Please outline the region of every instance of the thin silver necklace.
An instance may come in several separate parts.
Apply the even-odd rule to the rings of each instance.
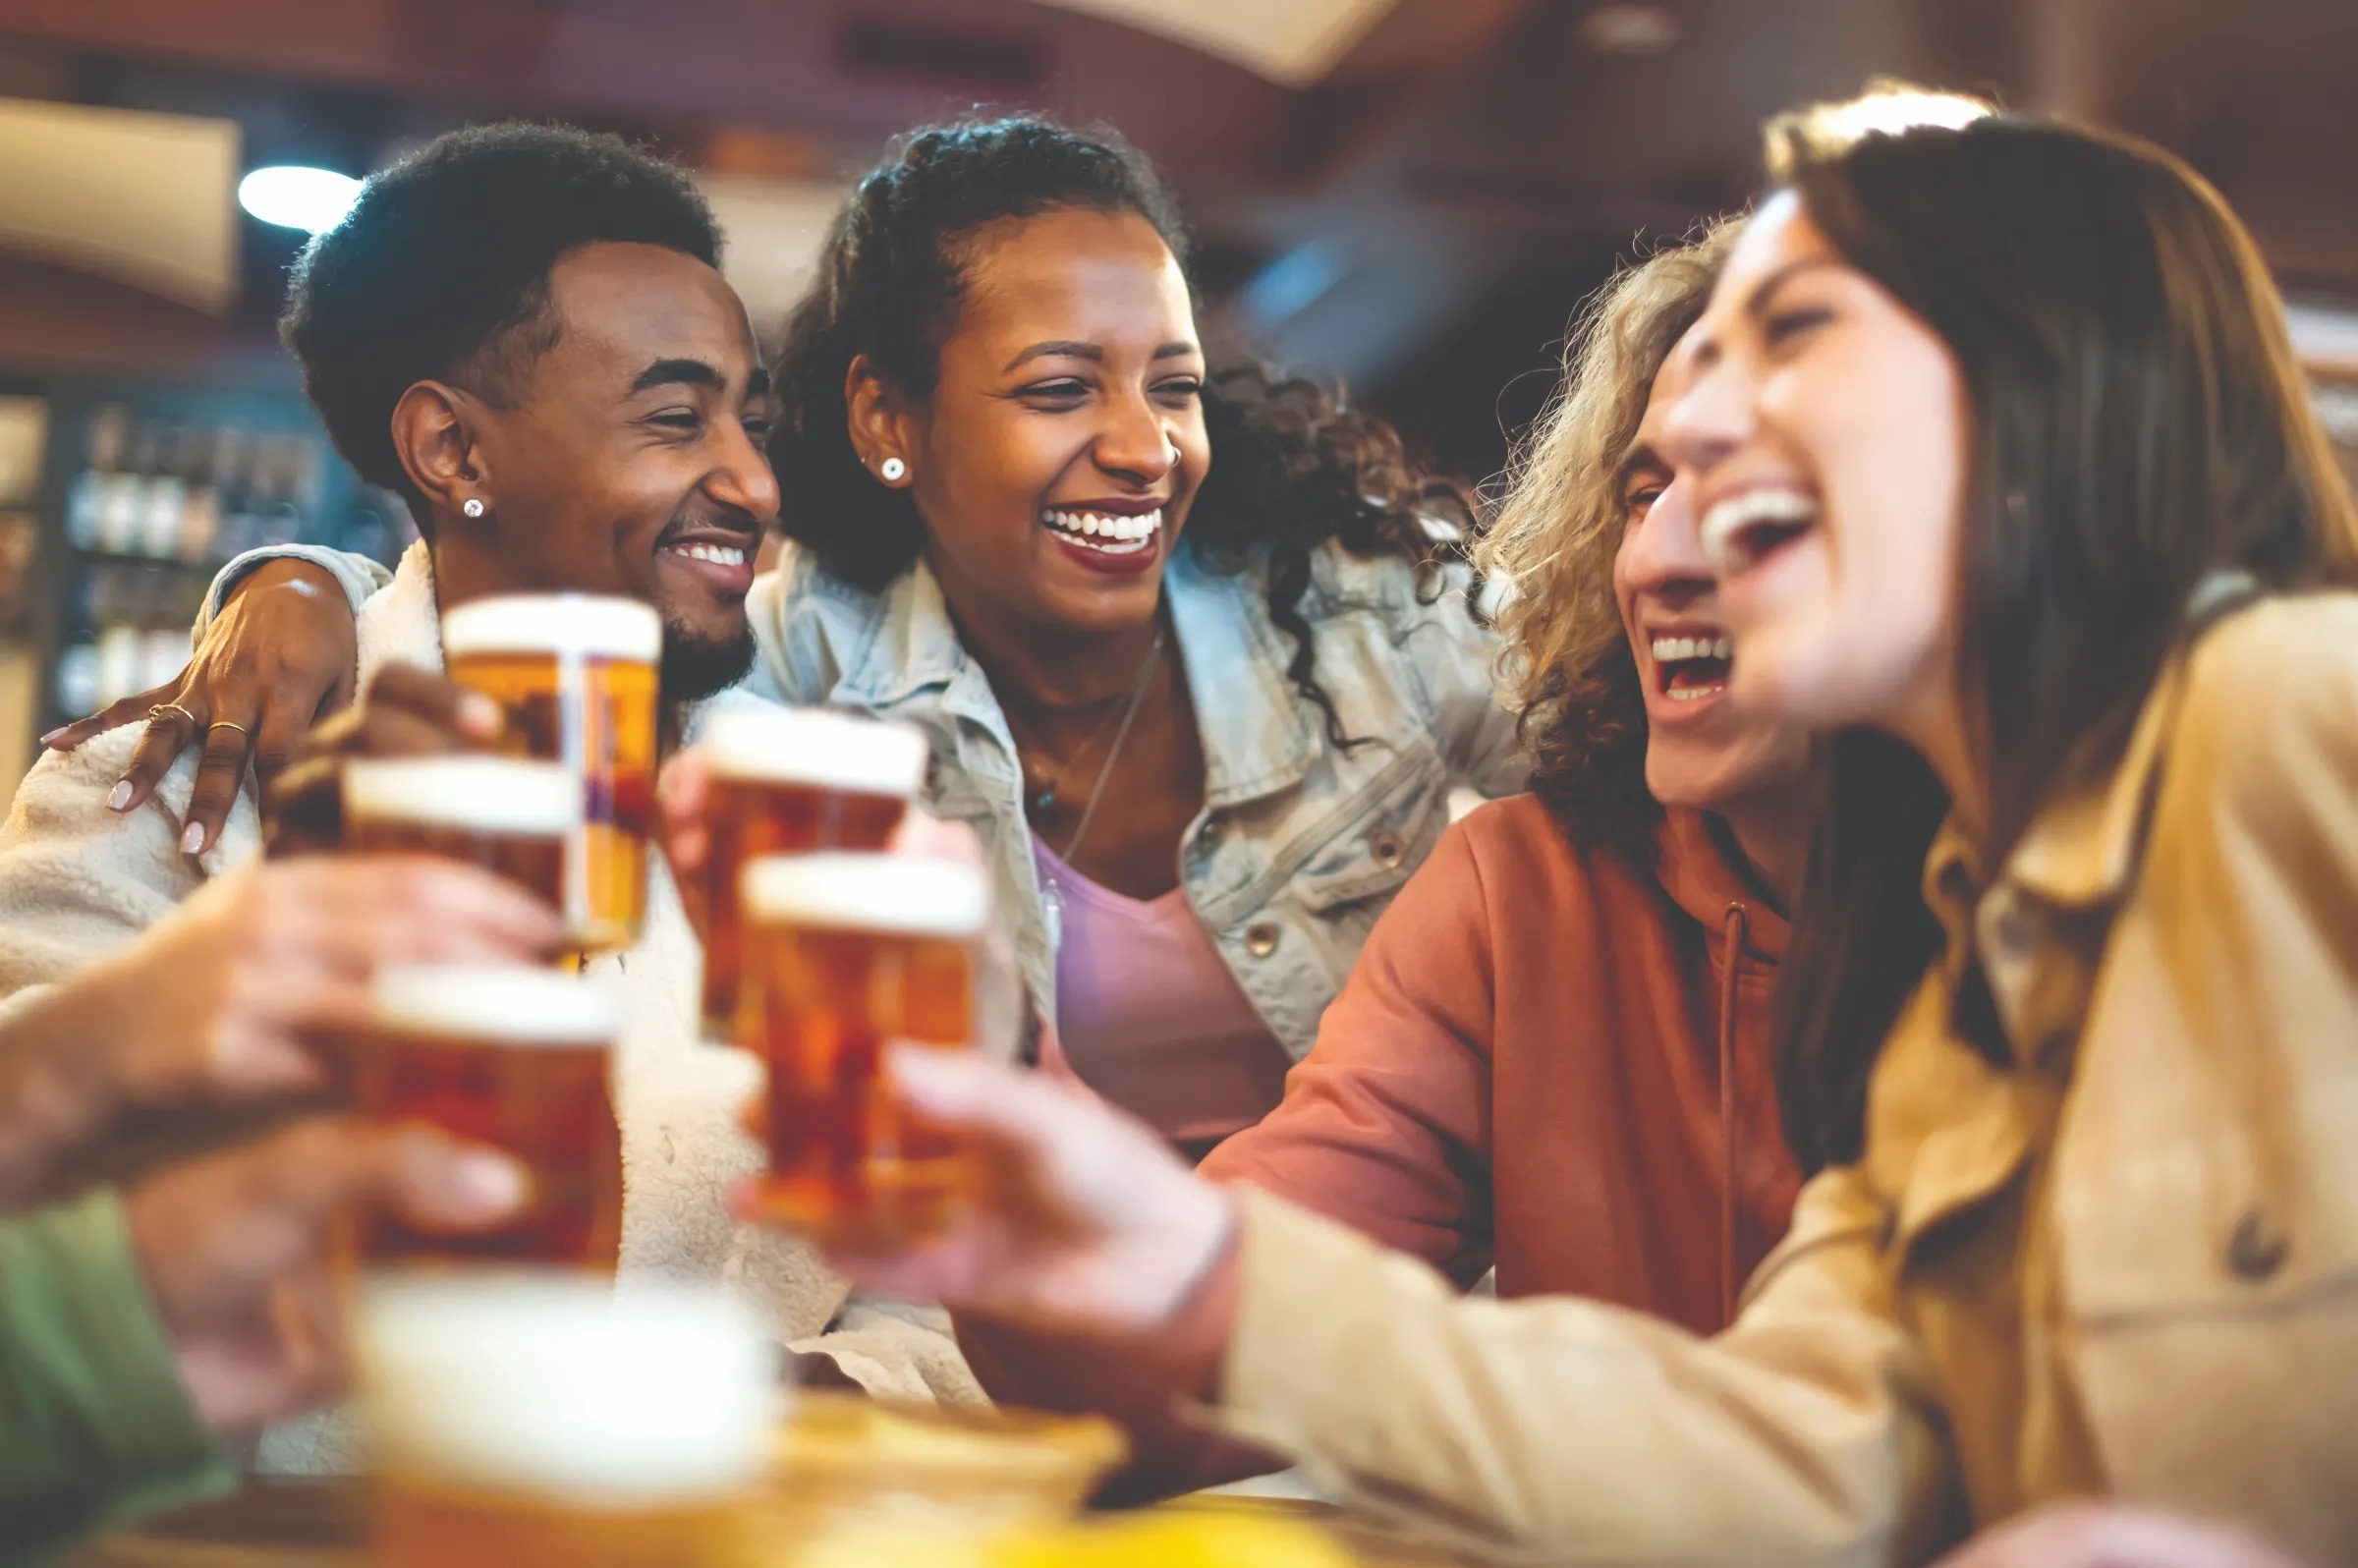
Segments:
[[[1051,850],[1056,860],[1068,868],[1095,817],[1102,793],[1142,705],[1144,695],[1159,665],[1167,634],[1167,625],[1158,627],[1155,641],[1143,664],[1101,766],[1085,801],[1076,828],[1060,852]],[[1053,875],[1048,876],[1042,888],[1042,908],[1051,949],[1061,945],[1062,891]]]

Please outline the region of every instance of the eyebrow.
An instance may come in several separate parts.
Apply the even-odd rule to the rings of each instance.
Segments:
[[[1624,455],[1615,472],[1615,488],[1625,487],[1630,478],[1642,472],[1651,472],[1667,476],[1670,472],[1670,465],[1653,442],[1636,441]]]
[[[1834,256],[1816,255],[1799,257],[1782,265],[1756,284],[1748,293],[1744,305],[1744,313],[1756,317],[1763,312],[1771,295],[1798,274],[1817,268],[1838,268],[1847,264]]]
[[[659,386],[684,385],[725,390],[728,378],[718,367],[705,362],[687,358],[673,358],[654,361],[641,372],[632,385],[631,391],[634,395]]]
[[[1002,371],[1011,371],[1034,360],[1054,357],[1081,359],[1092,363],[1102,364],[1107,356],[1099,345],[1073,340],[1050,340],[1031,345],[1008,362]],[[1158,346],[1151,357],[1154,361],[1191,356],[1200,352],[1193,342],[1175,340]]]

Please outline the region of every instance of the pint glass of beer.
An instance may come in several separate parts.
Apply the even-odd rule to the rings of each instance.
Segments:
[[[769,1221],[837,1245],[897,1245],[944,1229],[965,1194],[965,1160],[947,1136],[913,1119],[880,1076],[880,1048],[894,1038],[963,1049],[972,1041],[975,952],[987,909],[983,873],[974,866],[897,856],[824,852],[758,860],[744,869],[741,890],[747,934],[738,1042],[765,1060],[770,1170],[758,1186],[758,1204]]]
[[[622,1194],[620,1137],[609,1087],[609,1067],[618,1026],[617,1003],[607,987],[571,974],[524,966],[387,966],[374,980],[370,1026],[347,1043],[346,1069],[357,1110],[379,1122],[421,1121],[510,1153],[531,1173],[532,1203],[515,1220],[495,1230],[429,1234],[390,1214],[368,1214],[359,1224],[355,1249],[363,1264],[480,1261],[612,1272],[618,1260]]]
[[[560,765],[501,756],[456,755],[410,758],[362,758],[346,763],[341,780],[345,846],[355,852],[430,854],[471,864],[517,881],[563,909],[566,858],[582,816],[581,792],[572,775]]]
[[[747,864],[763,856],[822,849],[870,851],[882,849],[924,782],[927,744],[916,729],[825,710],[748,706],[715,712],[698,749],[707,757],[710,775],[703,1010],[707,1033],[724,1038],[734,1024],[743,940],[738,882]]]
[[[745,1561],[748,1501],[756,1496],[774,1439],[778,1401],[770,1355],[752,1314],[720,1292],[647,1278],[614,1285],[555,1277],[437,1275],[373,1281],[360,1294],[357,1333],[362,1407],[378,1477],[375,1562],[383,1568],[719,1568]]]
[[[495,596],[456,606],[442,618],[442,641],[451,679],[499,700],[529,755],[568,766],[583,794],[582,819],[568,863],[564,912],[587,950],[622,949],[636,940],[645,913],[647,839],[654,813],[660,620],[652,608],[633,599],[561,593]]]

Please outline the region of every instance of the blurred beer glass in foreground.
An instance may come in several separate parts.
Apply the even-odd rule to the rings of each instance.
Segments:
[[[713,715],[699,746],[710,768],[703,1009],[707,1033],[725,1038],[735,1020],[743,948],[739,884],[745,866],[763,856],[816,850],[882,850],[923,784],[926,758],[926,739],[914,728],[821,710],[763,707],[725,709]]]
[[[516,880],[561,909],[568,845],[581,820],[580,793],[572,777],[560,765],[476,755],[411,758],[368,758],[348,762],[341,777],[344,846],[357,853],[418,853],[462,861]]]
[[[461,1260],[613,1271],[618,1260],[622,1199],[620,1138],[609,1088],[609,1069],[618,1021],[617,1001],[604,985],[568,974],[526,967],[388,967],[375,978],[370,1030],[352,1043],[349,1068],[357,1109],[373,1120],[425,1122],[512,1153],[531,1173],[532,1203],[515,1221],[494,1231],[440,1234],[420,1231],[382,1213],[365,1216],[359,1223],[356,1248],[365,1264]]]
[[[740,1561],[744,1510],[766,1465],[779,1405],[770,1352],[752,1314],[727,1296],[662,1280],[635,1280],[618,1287],[583,1280],[441,1276],[375,1281],[361,1296],[358,1337],[364,1406],[378,1481],[377,1562],[396,1568],[697,1568]]]
[[[661,620],[649,606],[632,599],[562,593],[495,596],[456,606],[442,617],[442,641],[450,678],[499,700],[530,756],[565,764],[580,783],[581,819],[568,865],[563,909],[582,945],[594,951],[628,947],[640,934],[646,902],[646,847],[654,808]]]
[[[896,1245],[946,1227],[966,1186],[965,1160],[949,1138],[911,1119],[879,1075],[881,1047],[894,1038],[964,1049],[973,1039],[975,951],[987,909],[983,874],[974,866],[902,856],[815,853],[761,859],[745,868],[741,888],[746,935],[739,1043],[765,1060],[770,1171],[758,1186],[758,1204],[769,1220],[838,1245]]]

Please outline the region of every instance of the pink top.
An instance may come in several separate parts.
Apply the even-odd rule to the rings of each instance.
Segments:
[[[1149,1122],[1191,1156],[1199,1156],[1221,1139],[1257,1122],[1279,1103],[1290,1059],[1242,991],[1179,887],[1150,902],[1131,899],[1082,877],[1035,838],[1035,857],[1044,893],[1051,883],[1062,906],[1057,1007],[1059,1043],[1074,1072],[1098,1094]]]

